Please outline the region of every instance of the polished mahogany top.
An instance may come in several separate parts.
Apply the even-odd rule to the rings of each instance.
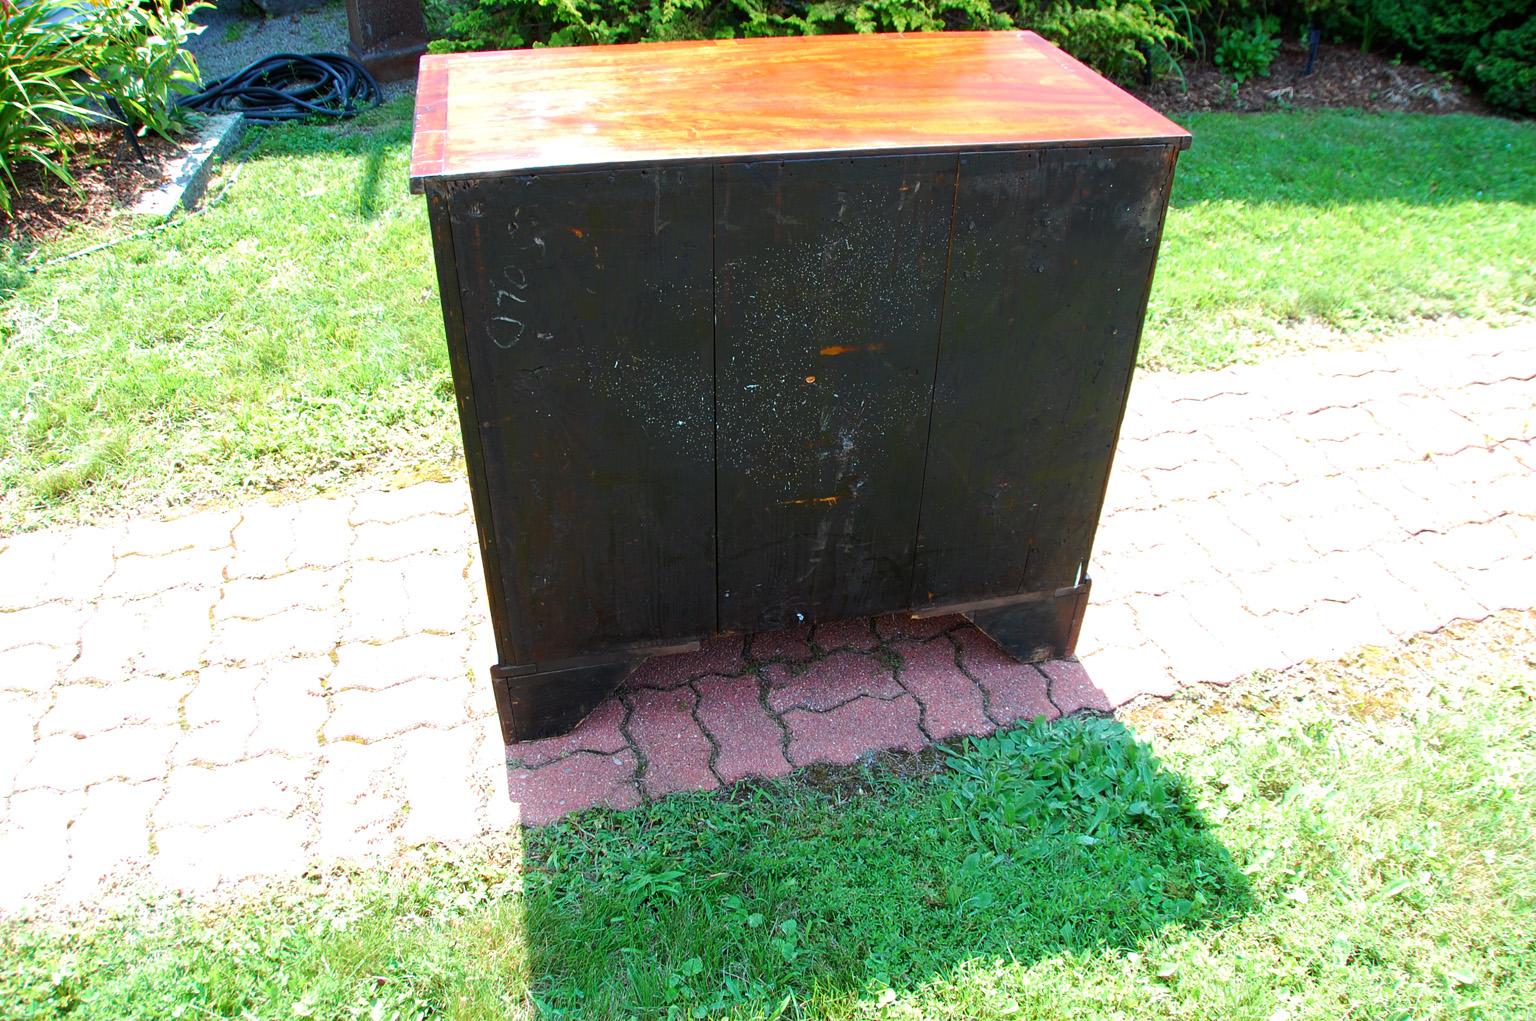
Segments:
[[[540,49],[425,56],[420,65],[411,176],[414,191],[427,180],[478,177],[554,169],[878,152],[937,152],[1079,144],[1147,142],[1188,146],[1188,133],[1030,31],[812,36]]]

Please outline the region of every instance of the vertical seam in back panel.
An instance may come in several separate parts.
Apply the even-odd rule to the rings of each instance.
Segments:
[[[923,469],[918,492],[916,524],[912,546],[912,556],[909,567],[908,609],[918,604],[916,589],[919,583],[918,561],[922,531],[922,517],[926,496],[926,486],[931,455],[934,413],[943,346],[945,318],[947,307],[958,206],[958,200],[963,154],[956,154],[953,173],[951,213],[946,241],[946,256],[937,323],[937,335],[935,344],[934,367],[930,382],[930,398],[923,454]]]

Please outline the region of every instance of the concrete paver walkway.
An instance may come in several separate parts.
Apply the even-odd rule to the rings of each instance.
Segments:
[[[1019,666],[962,620],[885,618],[711,641],[697,654],[654,660],[570,737],[502,747],[485,674],[494,657],[463,483],[197,514],[176,521],[50,531],[0,541],[0,910],[38,899],[91,900],[118,882],[196,891],[246,877],[294,875],[314,861],[388,854],[408,844],[492,833],[596,803],[624,807],[677,790],[712,786],[993,728],[1020,718],[1116,706],[1132,698],[1300,661],[1536,601],[1536,332],[1522,327],[1447,339],[1397,341],[1365,352],[1315,354],[1194,376],[1143,375],[1136,384],[1091,571],[1095,586],[1079,649],[1082,661]]]

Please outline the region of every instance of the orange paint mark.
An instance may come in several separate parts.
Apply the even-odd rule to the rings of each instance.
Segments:
[[[792,505],[796,506],[815,505],[832,505],[838,503],[840,498],[837,496],[826,496],[814,498],[802,498],[784,501],[781,501],[781,505]]]
[[[805,376],[805,382],[808,384],[814,383],[816,380],[816,376],[812,375]]]
[[[586,237],[586,233],[583,229],[576,227],[568,227],[567,229],[576,237],[579,239]]]
[[[823,356],[832,357],[854,352],[865,351],[873,352],[883,350],[885,346],[884,343],[872,343],[861,345],[829,345],[820,349],[819,354]]]

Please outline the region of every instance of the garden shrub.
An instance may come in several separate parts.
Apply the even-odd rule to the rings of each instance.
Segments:
[[[1536,15],[1520,26],[1490,33],[1484,46],[1475,51],[1471,59],[1471,73],[1484,87],[1487,100],[1494,105],[1527,113],[1536,113]]]
[[[1328,38],[1401,52],[1460,75],[1483,90],[1490,103],[1509,109],[1536,113],[1536,19],[1531,15],[1532,0],[425,0],[436,35],[433,52],[539,46],[852,32],[1030,28],[1108,76],[1123,81],[1142,75],[1180,74],[1179,59],[1191,55],[1208,58],[1238,82],[1267,73],[1281,45],[1281,31],[1303,35],[1309,26],[1320,28]]]
[[[204,3],[178,5],[172,0],[115,0],[101,5],[86,25],[86,41],[91,50],[89,69],[97,90],[118,102],[133,126],[168,137],[179,123],[177,97],[197,91],[199,77],[195,60],[185,48],[186,39],[203,30],[189,19],[193,12],[213,5]]]
[[[1536,113],[1536,13],[1530,0],[1364,0],[1360,16],[1365,40],[1381,49],[1395,50],[1439,69],[1454,72],[1481,88],[1490,103],[1512,110]]]
[[[1033,29],[1107,75],[1125,79],[1145,68],[1150,55],[1166,64],[1188,48],[1188,39],[1176,26],[1173,6],[1147,0],[769,0],[427,0],[438,38],[432,45],[434,52],[560,45],[858,32],[1007,29],[1017,27]]]

